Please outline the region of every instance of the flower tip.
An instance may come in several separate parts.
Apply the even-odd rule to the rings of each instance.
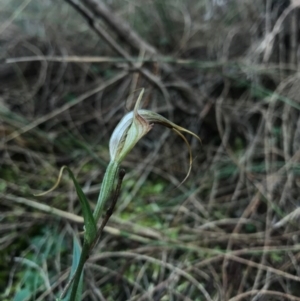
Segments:
[[[138,115],[138,111],[140,104],[141,101],[144,93],[144,89],[143,87],[139,95],[134,108],[134,113],[136,117]]]

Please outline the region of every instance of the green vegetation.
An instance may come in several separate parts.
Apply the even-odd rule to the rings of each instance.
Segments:
[[[180,137],[158,124],[141,139],[120,164],[126,171],[115,209],[98,242],[90,249],[82,280],[82,300],[134,301],[139,300],[267,300],[299,300],[299,181],[300,113],[298,58],[299,31],[296,25],[298,8],[288,7],[289,1],[232,0],[224,1],[189,0],[163,1],[98,1],[109,8],[107,20],[84,0],[79,1],[95,18],[89,23],[79,9],[69,4],[73,1],[2,0],[0,15],[0,225],[0,299],[5,301],[54,300],[62,294],[76,269],[85,240],[92,241],[111,202],[111,197],[100,209],[98,225],[91,224],[91,232],[86,223],[96,208],[96,202],[110,157],[109,140],[116,126],[124,115],[133,109],[141,89],[145,89],[142,108],[159,114],[199,136],[202,141],[202,145],[193,137],[185,136],[193,154],[192,169],[189,178],[181,184],[189,170],[189,152]],[[41,198],[33,196],[53,187],[62,166],[67,166],[74,174],[63,173],[57,188]],[[115,25],[108,22],[113,16],[117,21]],[[130,33],[139,35],[136,40]],[[105,38],[107,32],[112,40]],[[277,22],[286,14],[281,23]]]

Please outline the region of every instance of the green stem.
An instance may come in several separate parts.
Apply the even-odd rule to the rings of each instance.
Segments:
[[[110,161],[109,165],[107,167],[103,180],[101,187],[101,188],[97,203],[93,214],[95,222],[97,223],[102,213],[104,204],[105,204],[107,200],[111,195],[111,191],[112,193],[115,178],[119,167],[119,163],[114,161]]]
[[[76,270],[74,279],[73,281],[71,293],[69,301],[75,301],[77,291],[81,275],[82,275],[83,268],[86,261],[89,255],[90,247],[90,245],[85,239],[84,242],[81,253],[79,262]]]
[[[96,224],[99,219],[102,213],[104,205],[110,196],[113,189],[114,183],[115,178],[119,167],[119,162],[111,161],[107,167],[103,180],[97,203],[93,215]],[[85,239],[84,242],[78,266],[76,270],[73,283],[71,292],[70,301],[74,301],[76,297],[76,294],[78,286],[83,269],[85,263],[89,255],[90,249],[94,242],[88,243]]]

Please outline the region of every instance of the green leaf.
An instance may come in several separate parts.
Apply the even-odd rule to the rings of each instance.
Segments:
[[[80,186],[79,185],[72,172],[68,167],[65,167],[73,181],[82,209],[84,219],[85,229],[85,233],[84,237],[88,243],[92,243],[93,242],[95,238],[97,233],[97,229],[95,221],[90,207],[87,199]]]
[[[28,288],[24,288],[17,292],[15,296],[14,297],[13,301],[21,301],[29,299],[32,294],[31,293],[29,289]]]
[[[71,271],[70,275],[69,280],[72,278],[76,271],[80,260],[81,253],[81,249],[78,241],[74,235],[73,240],[73,257],[72,262]],[[80,278],[77,289],[75,301],[79,301],[81,300],[83,285],[83,273],[82,271]],[[57,299],[57,301],[69,301],[73,285],[71,285],[66,296],[63,300]]]

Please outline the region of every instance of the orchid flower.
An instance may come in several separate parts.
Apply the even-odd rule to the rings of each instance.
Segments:
[[[77,300],[77,296],[81,297],[80,289],[82,282],[82,273],[85,262],[91,250],[101,235],[102,228],[97,228],[97,223],[102,213],[104,205],[112,193],[116,176],[120,165],[127,155],[141,138],[149,132],[153,128],[154,124],[160,124],[172,129],[184,140],[188,147],[190,157],[189,168],[186,176],[181,184],[186,180],[190,173],[192,164],[192,155],[190,145],[182,132],[191,134],[201,142],[200,138],[192,132],[173,123],[164,117],[154,112],[147,110],[139,109],[144,90],[142,90],[139,96],[133,111],[125,115],[116,127],[111,137],[109,144],[110,160],[105,173],[97,203],[93,215],[90,207],[89,202],[70,169],[66,166],[62,167],[57,181],[51,189],[38,195],[43,195],[48,193],[56,188],[61,180],[63,171],[67,170],[75,186],[77,195],[81,204],[84,220],[84,242],[81,252],[77,250],[79,249],[74,242],[73,255],[74,270],[72,276],[66,287],[58,300],[65,300],[64,296],[71,286],[70,294],[70,300]]]
[[[155,124],[163,125],[173,130],[184,140],[188,147],[190,159],[189,164],[189,169],[186,176],[181,184],[187,179],[190,173],[192,165],[192,155],[190,145],[182,132],[188,133],[194,136],[201,142],[200,138],[192,132],[175,124],[164,117],[154,112],[148,110],[138,109],[143,95],[144,89],[143,89],[140,94],[136,103],[134,110],[128,113],[124,116],[116,127],[112,135],[109,143],[110,161],[105,174],[98,200],[94,213],[94,218],[97,222],[102,212],[103,206],[109,197],[112,191],[114,182],[119,166],[126,156],[133,148],[139,140],[151,130]]]

